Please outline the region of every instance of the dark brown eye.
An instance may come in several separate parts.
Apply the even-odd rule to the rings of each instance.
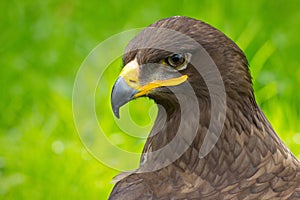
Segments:
[[[166,59],[167,64],[168,64],[173,67],[176,68],[180,67],[185,64],[186,64],[186,59],[184,54],[174,54],[170,56]]]

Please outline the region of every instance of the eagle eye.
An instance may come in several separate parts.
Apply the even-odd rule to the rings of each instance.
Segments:
[[[165,62],[170,66],[178,70],[181,70],[186,68],[187,62],[187,55],[186,55],[182,53],[177,53],[179,54],[173,54],[165,59]]]

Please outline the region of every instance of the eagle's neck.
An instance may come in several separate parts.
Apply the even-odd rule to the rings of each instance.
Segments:
[[[179,109],[174,109],[174,105],[169,106],[174,110],[167,110],[169,107],[159,107],[158,115],[153,129],[145,145],[141,162],[141,166],[148,166],[150,170],[151,169],[167,167],[160,164],[165,161],[169,164],[198,175],[216,185],[222,182],[234,182],[241,179],[245,179],[258,175],[263,172],[273,173],[267,170],[277,170],[276,173],[285,168],[295,169],[299,163],[278,137],[267,120],[264,115],[256,104],[253,98],[246,98],[238,103],[232,103],[235,102],[227,98],[227,107],[225,121],[220,135],[213,147],[205,156],[201,155],[201,148],[205,141],[213,142],[215,135],[207,131],[209,128],[208,117],[210,113],[209,105],[199,104],[200,119],[194,110],[183,111],[184,108]],[[170,145],[180,132],[178,132],[180,122],[185,124],[186,132],[179,137],[181,137],[180,144],[174,145]],[[191,143],[188,142],[192,139],[188,136],[193,131],[188,129],[194,126],[195,119],[198,119],[198,127],[196,134]],[[151,156],[147,156],[149,153],[157,151],[164,147],[168,147],[165,152],[159,152],[159,157]],[[193,99],[186,99],[188,103],[193,104]],[[178,159],[173,160],[174,155],[178,155]],[[210,140],[205,140],[205,136],[207,136]],[[271,165],[278,167],[267,167]],[[184,149],[186,144],[188,148]],[[151,162],[151,165],[146,165]],[[260,168],[263,171],[259,172]]]

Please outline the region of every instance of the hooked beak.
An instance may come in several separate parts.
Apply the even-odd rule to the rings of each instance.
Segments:
[[[113,111],[116,117],[119,118],[119,108],[123,105],[130,101],[138,91],[130,87],[129,86],[126,82],[123,77],[119,76],[114,85],[112,90],[111,99],[111,103]]]
[[[187,80],[188,76],[184,75],[179,77],[167,79],[168,80],[154,80],[150,82],[145,85],[140,85],[139,76],[139,65],[136,59],[130,62],[124,67],[114,85],[112,90],[111,97],[111,103],[114,115],[119,119],[119,108],[131,100],[146,95],[156,88],[164,86],[173,86],[178,85],[182,83]]]

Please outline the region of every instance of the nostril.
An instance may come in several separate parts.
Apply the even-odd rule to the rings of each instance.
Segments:
[[[130,78],[129,82],[134,83],[136,83],[136,81],[131,79]]]

